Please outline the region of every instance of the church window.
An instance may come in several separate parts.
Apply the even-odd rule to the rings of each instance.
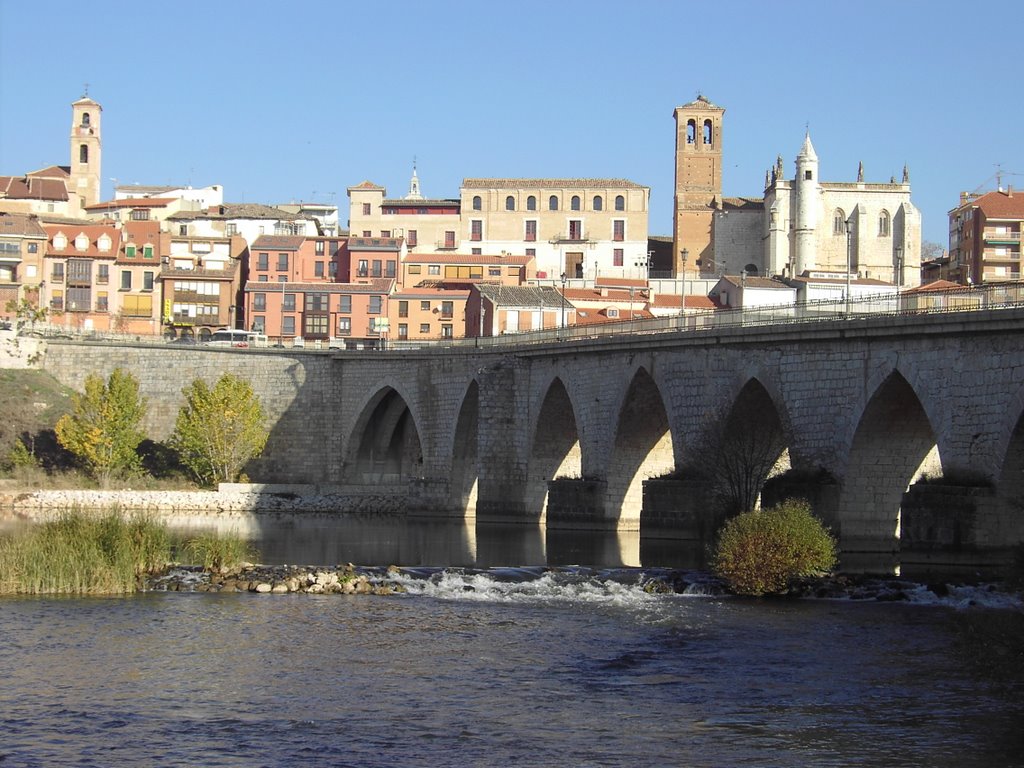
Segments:
[[[84,127],[89,127],[91,120],[89,112],[84,112],[82,116],[82,120],[81,125]]]
[[[527,198],[526,209],[532,211],[537,210],[537,201],[535,196],[531,195]]]
[[[841,209],[836,209],[833,216],[833,235],[843,235],[846,231],[845,213]]]
[[[814,179],[813,178],[813,171],[811,170],[805,170],[804,175],[804,179],[809,181]]]
[[[549,198],[549,210],[555,211],[558,210],[558,199],[556,195],[551,195]]]
[[[752,263],[748,263],[744,268],[743,272],[747,276],[753,277],[759,275],[759,270],[757,266]]]
[[[84,164],[89,162],[88,155],[88,145],[82,144],[79,149],[80,151],[80,155],[79,162]]]
[[[505,206],[506,211],[515,211],[515,200],[514,196],[510,195],[506,197]]]
[[[479,196],[474,196],[472,200],[472,210],[482,210],[482,198]]]
[[[593,210],[598,211],[603,210],[603,199],[600,195],[596,195],[593,199]]]
[[[703,144],[708,146],[712,145],[712,124],[710,120],[705,120],[703,124]]]
[[[695,120],[691,119],[687,121],[686,132],[686,143],[691,144],[695,143],[696,135],[696,124]]]
[[[888,237],[890,234],[890,219],[888,211],[884,210],[879,214],[878,229],[878,237]]]
[[[617,211],[621,211],[625,210],[625,199],[623,195],[616,195],[614,203],[614,209]]]
[[[574,195],[571,199],[571,210],[575,211],[579,211],[581,208],[581,200],[579,196]]]

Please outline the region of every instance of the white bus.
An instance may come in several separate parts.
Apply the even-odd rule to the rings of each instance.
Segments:
[[[252,347],[266,347],[268,342],[267,336],[257,332],[238,329],[221,329],[214,332],[206,343],[210,346]]]

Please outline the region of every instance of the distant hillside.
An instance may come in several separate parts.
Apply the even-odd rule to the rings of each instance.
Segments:
[[[45,460],[51,454],[54,443],[53,428],[60,417],[70,410],[70,400],[71,390],[63,386],[47,373],[31,370],[6,370],[0,370],[0,465],[4,465],[17,439],[22,438],[29,449]]]

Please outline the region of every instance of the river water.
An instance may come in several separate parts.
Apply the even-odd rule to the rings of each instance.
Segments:
[[[697,586],[682,594],[649,594],[642,583],[661,564],[647,547],[643,563],[622,563],[636,554],[632,542],[611,545],[606,537],[572,546],[535,532],[471,532],[457,525],[417,526],[367,522],[347,526],[281,520],[258,531],[264,562],[398,564],[407,593],[390,597],[153,592],[123,599],[4,599],[0,604],[0,765],[20,766],[995,766],[1024,765],[1024,698],[1020,687],[964,662],[955,638],[970,595],[897,603],[838,600],[749,600],[727,597]],[[593,557],[592,568],[554,567],[580,550]]]

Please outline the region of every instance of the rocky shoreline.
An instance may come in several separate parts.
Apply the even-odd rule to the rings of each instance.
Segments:
[[[231,592],[269,594],[303,593],[308,594],[389,595],[404,591],[400,585],[387,583],[364,572],[358,572],[353,564],[335,567],[264,566],[244,564],[229,569],[205,569],[201,567],[176,567],[161,575],[148,577],[144,585],[144,591]]]

